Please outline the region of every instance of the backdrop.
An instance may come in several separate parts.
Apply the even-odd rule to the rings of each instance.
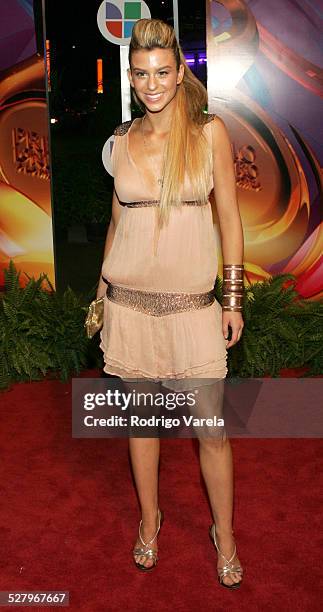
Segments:
[[[239,202],[245,237],[245,261],[247,277],[250,283],[280,273],[290,272],[297,277],[297,289],[305,298],[318,299],[323,295],[322,218],[322,97],[323,93],[322,70],[322,3],[318,1],[302,2],[295,0],[253,0],[247,1],[235,0],[213,1],[207,0],[207,55],[209,111],[217,113],[223,118],[230,132],[235,163]]]
[[[230,132],[235,163],[239,204],[244,228],[246,280],[250,283],[283,272],[292,272],[297,278],[297,290],[308,299],[321,299],[323,293],[322,222],[322,167],[323,146],[319,134],[322,122],[320,107],[322,95],[321,9],[319,0],[304,3],[294,0],[274,0],[269,4],[264,0],[229,0],[217,1],[207,0],[206,5],[207,58],[201,56],[198,62],[207,62],[207,82],[209,97],[209,112],[215,112],[222,116]],[[45,90],[44,40],[36,46],[32,0],[0,0],[1,13],[0,36],[1,61],[0,68],[0,286],[3,281],[2,273],[10,258],[29,275],[46,271],[54,284],[54,268],[48,137],[48,117]],[[180,21],[185,9],[179,1],[180,41],[186,45],[186,20]],[[95,22],[99,1],[87,6],[86,16],[92,10],[91,22]],[[153,17],[158,13],[154,2],[147,2]],[[72,194],[74,177],[68,176]],[[192,6],[192,15],[201,10]],[[121,117],[115,116],[113,123],[117,124]],[[96,25],[97,37],[102,38]]]
[[[21,282],[23,286],[28,280],[26,274],[37,276],[42,272],[47,273],[51,281],[55,286],[53,245],[48,134],[48,111],[45,86],[45,67],[43,53],[43,42],[41,34],[36,45],[33,5],[32,0],[0,0],[1,17],[0,22],[0,290],[3,285],[3,270],[12,258],[18,269],[22,270]]]

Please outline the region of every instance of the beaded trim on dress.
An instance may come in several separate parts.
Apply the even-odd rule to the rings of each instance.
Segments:
[[[160,200],[141,200],[143,201],[125,202],[119,202],[121,206],[132,208],[155,206],[159,206]],[[182,200],[182,204],[192,206],[203,206],[208,204],[208,201],[204,202],[200,202],[196,200]]]
[[[114,135],[119,135],[121,136],[127,133],[133,121],[134,120],[131,120],[124,122],[115,128],[114,133]]]
[[[119,285],[113,284],[108,281],[108,287],[106,291],[106,297],[110,300],[146,314],[154,316],[163,316],[179,312],[183,312],[195,309],[199,309],[211,305],[215,300],[215,295],[214,288],[210,291],[196,294],[192,293],[155,292],[127,288]]]

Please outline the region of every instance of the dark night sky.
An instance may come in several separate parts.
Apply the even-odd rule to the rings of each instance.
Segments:
[[[119,46],[110,43],[100,34],[97,24],[97,12],[102,0],[88,0],[84,3],[77,0],[68,0],[64,3],[59,3],[55,0],[45,0],[46,14],[46,37],[51,40],[52,62],[58,68],[71,66],[74,72],[76,68],[80,78],[83,82],[84,86],[93,85],[96,77],[94,67],[96,58],[102,57],[105,65],[105,77],[109,71],[110,78],[117,78],[119,74]],[[205,49],[205,3],[194,0],[179,0],[180,43],[184,49],[193,48]],[[165,0],[163,5],[159,0],[147,0],[152,16],[170,22],[173,26],[173,5],[172,0]],[[75,44],[75,50],[71,46]]]
[[[81,43],[88,53],[97,57],[111,47],[116,47],[104,40],[97,27],[96,18],[98,8],[103,0],[92,0],[81,3],[77,0],[69,0],[65,3],[63,11],[57,0],[45,0],[46,12],[46,25],[47,37],[56,42],[58,51]],[[191,0],[179,0],[180,41],[183,46],[191,40],[196,41],[198,47],[204,46],[205,36],[205,7],[204,2],[198,2]],[[173,4],[171,0],[165,0],[163,5],[160,0],[149,0],[148,5],[153,17],[160,18],[173,24]]]
[[[68,0],[62,9],[61,4],[54,0],[45,0],[48,32],[62,40],[68,38],[72,31],[77,35],[78,33],[82,34],[95,35],[97,10],[103,0],[88,0],[82,3],[78,0]],[[204,23],[205,19],[205,4],[202,0],[198,2],[195,0],[179,0],[178,4],[179,8],[179,18],[183,31],[198,31],[202,28],[205,29]],[[163,5],[161,0],[146,0],[151,12],[152,17],[159,18],[172,22],[173,8],[173,4],[171,0],[164,0]]]

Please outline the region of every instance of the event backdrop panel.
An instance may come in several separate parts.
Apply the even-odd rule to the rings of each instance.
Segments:
[[[21,285],[28,281],[27,275],[37,277],[43,272],[47,274],[51,282],[55,286],[51,201],[49,152],[48,141],[48,110],[46,96],[44,58],[42,52],[37,54],[33,5],[32,0],[0,0],[1,15],[0,26],[0,218],[0,290],[4,281],[4,270],[12,259],[20,272]]]
[[[245,263],[247,280],[251,283],[281,273],[293,273],[297,278],[297,289],[305,298],[318,299],[323,296],[322,219],[322,106],[323,84],[322,80],[321,9],[318,2],[304,3],[297,0],[249,0],[225,0],[218,2],[207,0],[207,53],[209,112],[214,112],[224,119],[231,137],[236,174],[239,203],[245,238]]]

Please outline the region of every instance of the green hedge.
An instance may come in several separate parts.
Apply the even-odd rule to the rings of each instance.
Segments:
[[[103,367],[102,353],[99,348],[99,333],[90,342],[87,338],[84,329],[84,321],[88,304],[69,288],[62,295],[54,290],[47,276],[43,274],[36,280],[30,277],[25,287],[19,287],[19,275],[12,261],[5,273],[5,291],[0,300],[0,388],[5,389],[14,381],[39,380],[48,374],[66,381],[70,376],[90,367]],[[296,368],[304,365],[308,368],[306,376],[323,374],[323,303],[301,299],[294,287],[296,280],[293,275],[285,274],[246,287],[243,315],[245,326],[241,340],[228,351],[228,376],[257,377],[268,375],[277,377],[282,368]],[[217,276],[215,288],[217,300],[221,303],[222,280]]]
[[[295,288],[297,280],[293,274],[281,274],[261,282],[257,282],[246,288],[243,312],[243,318],[245,324],[241,340],[228,350],[228,375],[246,377],[279,376],[281,370],[285,368],[297,368],[305,366],[307,369],[306,376],[315,376],[323,373],[323,301],[312,301],[304,299],[300,296]],[[222,282],[219,282],[218,293],[218,298],[221,303]]]
[[[87,305],[69,288],[62,294],[55,292],[46,274],[41,274],[37,280],[31,277],[25,287],[19,287],[19,274],[12,261],[5,273],[5,291],[0,302],[0,388],[7,388],[13,381],[40,380],[49,373],[65,382],[72,373],[78,374],[82,369],[96,365],[99,358],[99,352],[95,355],[83,328]]]

